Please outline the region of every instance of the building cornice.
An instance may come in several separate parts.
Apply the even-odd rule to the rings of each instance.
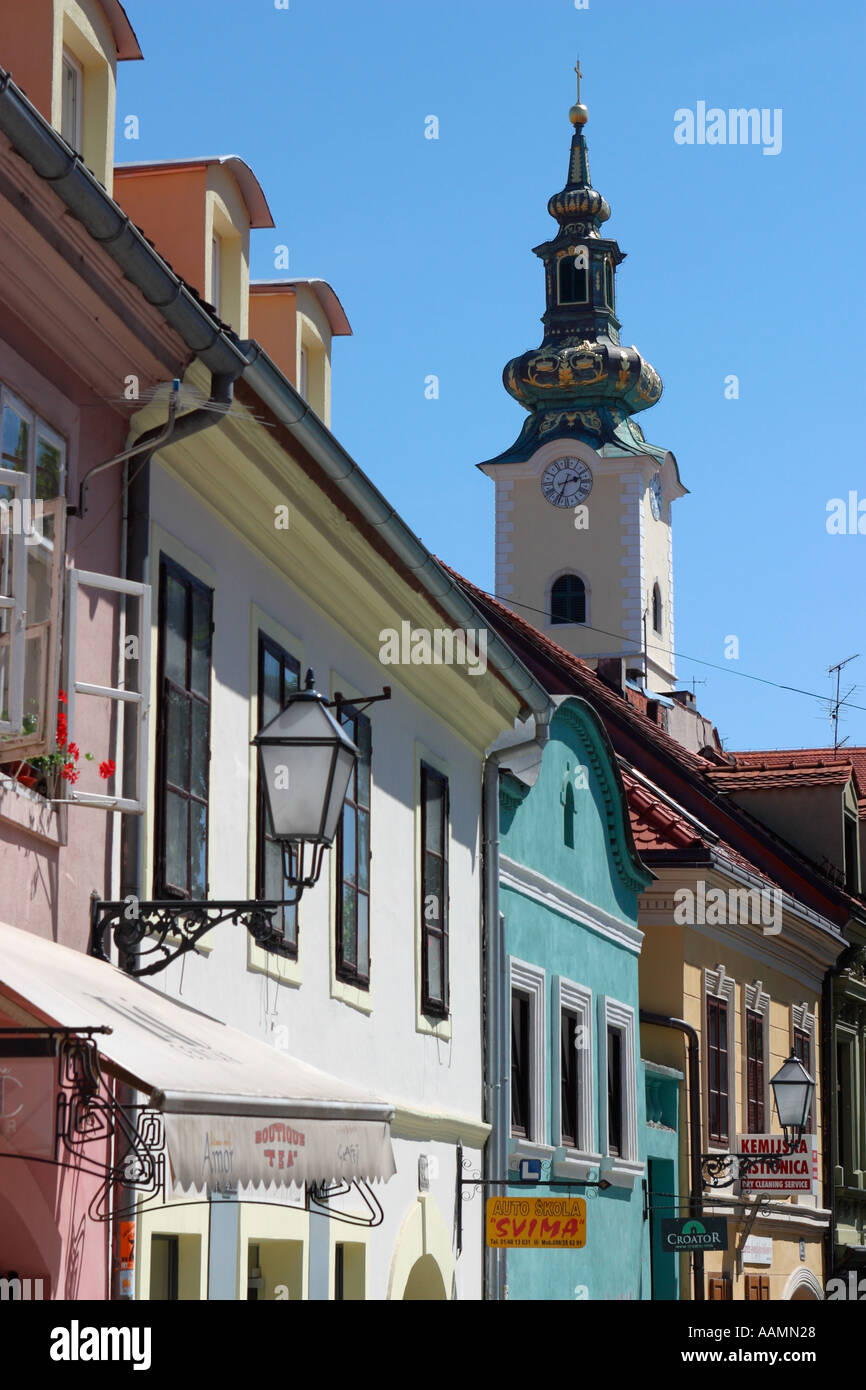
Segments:
[[[502,885],[546,907],[639,955],[645,934],[636,927],[596,906],[537,871],[505,855],[500,855],[500,878]]]

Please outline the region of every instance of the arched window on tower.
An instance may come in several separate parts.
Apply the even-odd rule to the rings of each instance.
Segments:
[[[652,620],[654,632],[662,633],[662,599],[659,584],[655,583],[653,588],[652,597]]]
[[[583,580],[576,574],[567,574],[556,579],[551,588],[551,624],[581,624],[586,622],[586,588]]]
[[[561,258],[558,263],[558,301],[559,305],[575,303],[586,303],[588,299],[588,272],[586,268],[581,269],[576,266],[574,256],[566,255]]]
[[[614,274],[612,261],[608,258],[605,262],[604,278],[605,288],[605,299],[608,306],[612,309],[614,308]]]

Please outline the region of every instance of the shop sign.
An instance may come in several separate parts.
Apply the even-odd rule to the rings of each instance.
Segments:
[[[726,1251],[728,1247],[728,1222],[723,1219],[715,1220],[691,1218],[685,1219],[661,1219],[660,1224],[662,1249],[673,1254],[688,1251]]]
[[[558,1248],[583,1248],[586,1243],[586,1200],[581,1198],[502,1198],[492,1197],[486,1201],[486,1245],[494,1247],[551,1249]]]
[[[744,1264],[771,1266],[773,1262],[773,1240],[769,1237],[750,1235],[744,1240],[742,1248],[742,1260]]]
[[[739,1171],[739,1189],[741,1193],[763,1192],[784,1193],[801,1192],[818,1194],[818,1154],[815,1134],[806,1134],[796,1141],[789,1153],[782,1135],[737,1135],[737,1153],[752,1159],[771,1154],[784,1155],[779,1171],[775,1172],[766,1164],[760,1162],[749,1172]]]
[[[24,1157],[51,1159],[55,1158],[56,1061],[45,1057],[17,1058],[0,1056],[0,1147]]]

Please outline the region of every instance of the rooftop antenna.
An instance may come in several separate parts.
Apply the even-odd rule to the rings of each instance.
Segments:
[[[828,668],[828,674],[836,673],[836,700],[832,703],[830,716],[834,729],[834,756],[842,745],[847,741],[847,736],[839,740],[839,722],[841,709],[857,687],[853,685],[846,693],[844,697],[840,697],[841,670],[860,655],[855,653],[854,655]]]

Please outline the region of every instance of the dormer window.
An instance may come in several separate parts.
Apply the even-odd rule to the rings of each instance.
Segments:
[[[558,303],[561,305],[579,303],[586,303],[588,299],[588,270],[577,266],[575,257],[567,254],[558,261]]]
[[[62,90],[61,135],[76,152],[82,151],[82,115],[84,84],[84,72],[81,64],[68,50],[64,50],[62,60]]]

